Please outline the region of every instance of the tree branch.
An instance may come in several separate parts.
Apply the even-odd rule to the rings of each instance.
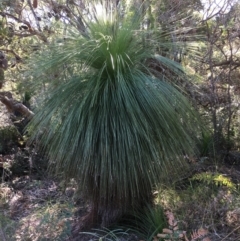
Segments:
[[[16,111],[20,113],[25,117],[29,119],[31,119],[34,115],[34,113],[24,105],[23,104],[19,102],[14,99],[13,98],[11,93],[9,92],[0,92],[0,100],[6,107],[9,112],[12,113],[16,112]]]
[[[34,10],[30,0],[27,1],[33,15],[35,19],[39,32],[42,32],[39,22],[39,21]]]
[[[6,16],[13,19],[19,23],[23,23],[23,24],[27,25],[29,33],[30,34],[21,34],[14,32],[15,37],[16,36],[23,37],[27,37],[31,36],[36,35],[44,42],[46,43],[48,42],[47,37],[40,31],[36,31],[38,30],[33,29],[31,25],[28,21],[20,19],[9,13],[4,12],[0,12],[0,15],[4,17]]]
[[[12,53],[15,57],[17,61],[21,61],[22,59],[19,55],[15,53],[15,51],[7,49],[1,49],[0,47],[0,51],[9,52],[7,53]]]

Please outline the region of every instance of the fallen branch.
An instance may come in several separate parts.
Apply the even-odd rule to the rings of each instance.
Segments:
[[[220,241],[222,241],[226,240],[229,236],[240,228],[240,226],[237,227],[226,236]]]
[[[9,92],[0,92],[0,101],[6,106],[7,110],[11,113],[19,112],[20,113],[25,117],[30,120],[33,117],[34,113],[28,108],[20,102],[16,101],[18,100],[13,99],[12,94]]]

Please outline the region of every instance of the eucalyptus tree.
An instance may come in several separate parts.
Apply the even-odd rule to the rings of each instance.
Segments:
[[[95,15],[94,20],[84,22],[86,28],[84,33],[69,28],[64,38],[55,41],[41,54],[32,60],[31,65],[34,84],[39,93],[39,86],[44,85],[46,90],[39,99],[37,109],[28,129],[32,140],[36,140],[50,158],[50,169],[67,180],[74,177],[77,181],[79,188],[91,204],[92,209],[89,215],[85,220],[87,225],[100,224],[105,227],[132,209],[138,209],[151,202],[153,189],[161,180],[162,175],[169,171],[169,175],[173,175],[177,168],[184,165],[183,156],[194,152],[194,144],[193,131],[196,127],[198,122],[196,115],[184,94],[179,87],[175,86],[171,76],[165,76],[165,69],[169,69],[175,74],[184,76],[183,68],[168,58],[156,54],[156,49],[163,49],[171,44],[161,42],[146,30],[140,27],[142,19],[138,14],[124,14],[116,9],[101,12],[101,16]],[[151,60],[160,64],[161,68],[153,69]]]

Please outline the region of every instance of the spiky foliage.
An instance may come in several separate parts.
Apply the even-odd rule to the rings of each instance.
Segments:
[[[157,233],[161,232],[163,228],[167,226],[167,221],[165,217],[163,208],[161,206],[157,205],[153,205],[149,206],[146,206],[144,209],[138,210],[134,212],[126,218],[124,219],[123,220],[125,226],[129,226],[129,228],[134,230],[141,238],[142,239],[148,241],[152,241],[154,237]]]
[[[70,30],[64,40],[56,41],[38,60],[34,60],[34,80],[38,83],[43,81],[48,91],[43,100],[35,111],[36,115],[30,123],[29,130],[33,137],[37,138],[42,147],[48,152],[54,171],[58,173],[63,173],[66,178],[73,177],[77,179],[80,187],[92,203],[102,225],[106,225],[114,219],[120,216],[131,206],[146,202],[151,193],[151,189],[160,179],[163,172],[174,169],[183,164],[182,158],[185,153],[192,153],[193,147],[193,142],[191,130],[196,126],[196,118],[187,100],[182,93],[169,83],[165,81],[164,71],[159,73],[163,78],[158,79],[150,72],[147,64],[149,59],[154,59],[179,74],[183,73],[179,65],[167,58],[155,54],[155,48],[162,47],[164,43],[159,44],[149,35],[145,35],[144,30],[139,30],[140,18],[134,16],[130,21],[111,11],[108,17],[87,23],[87,32],[83,35]]]
[[[96,241],[102,240],[103,241],[120,241],[124,239],[125,240],[129,240],[130,234],[127,232],[130,230],[125,231],[121,229],[116,229],[110,230],[106,228],[104,228],[99,230],[97,229],[92,230],[95,232],[82,233],[82,234],[86,234],[91,236],[92,237],[91,240]]]

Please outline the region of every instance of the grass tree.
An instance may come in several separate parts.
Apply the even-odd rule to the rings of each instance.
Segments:
[[[33,74],[35,83],[44,83],[46,91],[35,112],[36,113],[29,126],[29,130],[32,135],[49,155],[51,169],[65,178],[75,178],[79,184],[79,188],[91,204],[92,210],[87,219],[88,224],[98,223],[105,227],[133,208],[138,209],[151,201],[151,193],[154,186],[161,181],[162,174],[172,170],[183,164],[183,154],[192,153],[194,145],[192,131],[196,124],[196,117],[188,101],[178,88],[171,83],[171,76],[165,76],[164,68],[168,68],[174,73],[183,74],[182,69],[178,64],[165,57],[156,54],[156,49],[161,49],[166,44],[169,50],[170,43],[164,43],[150,35],[140,28],[140,17],[123,17],[115,12],[111,12],[104,17],[88,22],[85,33],[81,34],[72,30],[67,33],[64,39],[56,41],[52,44],[33,62]],[[164,67],[159,70],[151,71],[150,59]]]

